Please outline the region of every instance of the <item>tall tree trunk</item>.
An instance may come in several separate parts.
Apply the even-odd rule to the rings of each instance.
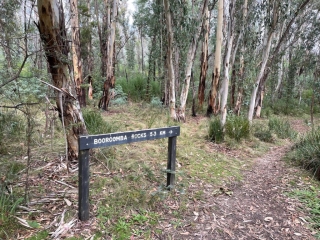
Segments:
[[[238,82],[237,93],[237,97],[234,108],[233,112],[237,115],[238,115],[239,117],[241,108],[243,96],[243,85],[245,68],[244,57],[245,52],[246,48],[246,44],[245,41],[243,41],[241,46],[240,61],[240,65]],[[243,21],[241,30],[240,34],[242,38],[243,37],[245,29],[245,27],[247,23],[248,5],[248,0],[244,0],[243,13]]]
[[[116,24],[116,20],[118,8],[118,1],[120,0],[113,0],[112,9],[112,14],[109,8],[108,14],[108,18],[107,22],[110,23],[109,28],[108,26],[109,32],[106,44],[107,48],[107,55],[106,65],[107,63],[106,69],[107,73],[106,74],[106,79],[104,83],[103,94],[102,98],[100,100],[99,104],[99,108],[100,108],[106,111],[108,110],[108,106],[110,101],[110,91],[115,85],[115,77],[114,73],[115,59],[115,38]],[[109,4],[111,4],[110,1]]]
[[[248,118],[250,122],[252,121],[254,110],[255,109],[251,110],[251,102],[254,100],[255,103],[253,103],[253,108],[256,108],[256,117],[260,117],[260,115],[262,107],[263,98],[265,87],[265,82],[267,79],[271,69],[271,65],[273,64],[275,58],[278,54],[284,41],[289,34],[290,31],[289,31],[295,20],[311,0],[305,0],[298,8],[293,15],[292,19],[289,22],[286,27],[284,32],[280,38],[276,46],[274,51],[273,51],[271,59],[269,60],[264,68],[263,77],[262,75],[260,80],[258,88],[256,92],[256,97],[251,96],[251,99],[249,111]],[[271,30],[276,28],[277,21],[278,17],[273,15],[272,25]],[[280,2],[276,1],[274,3],[276,7],[279,7]],[[277,10],[274,14],[278,14]],[[250,117],[251,113],[253,115]],[[255,99],[258,98],[258,100]],[[275,20],[276,17],[276,22]]]
[[[167,67],[168,71],[167,76],[168,74],[169,96],[169,105],[170,117],[175,120],[177,120],[177,116],[175,108],[175,101],[176,103],[175,96],[175,75],[173,61],[173,38],[172,21],[170,9],[169,0],[164,0],[164,7],[166,19],[167,33],[167,37],[168,41],[167,46],[168,44],[167,55]]]
[[[200,77],[199,81],[198,96],[198,109],[200,110],[202,109],[205,97],[205,89],[206,81],[208,66],[208,48],[209,44],[210,22],[210,12],[207,4],[207,9],[205,9],[204,24],[203,31],[204,29],[204,39],[202,44],[201,61]]]
[[[177,96],[179,95],[180,85],[180,63],[181,65],[180,58],[180,48],[177,46],[175,46],[174,49],[174,64],[175,80],[175,95]]]
[[[78,100],[76,98],[75,84],[70,77],[68,62],[67,60],[69,51],[66,34],[63,10],[61,1],[55,0],[37,0],[38,7],[39,21],[38,26],[43,44],[54,86],[60,90],[56,94],[56,102],[60,118],[64,121],[64,125],[66,129],[68,148],[68,154],[71,159],[78,159],[78,139],[79,135],[86,135],[87,133],[86,127],[83,119]]]
[[[196,97],[195,82],[193,72],[192,70],[191,74],[192,90],[192,115],[191,113],[192,117],[196,117],[197,116],[196,111]]]
[[[86,58],[87,65],[85,69],[86,69],[84,76],[87,76],[84,78],[88,78],[88,85],[89,83],[88,92],[88,97],[91,101],[93,98],[93,87],[92,83],[93,83],[92,75],[94,68],[94,60],[92,52],[92,37],[90,33],[89,40],[86,47],[88,52],[87,59]],[[87,26],[85,26],[89,29],[90,27],[91,17],[90,14],[87,18],[87,23],[86,21]],[[90,0],[87,0],[87,8],[90,12],[91,6]]]
[[[139,31],[140,37],[141,53],[141,71],[143,74],[144,70],[144,54],[143,41],[142,28],[140,27]]]
[[[78,7],[78,1],[76,0],[70,0],[71,20],[72,43],[72,50],[73,68],[74,78],[75,80],[77,97],[81,107],[85,107],[86,105],[86,97],[85,88],[82,86],[83,82],[82,67],[82,63],[80,53],[81,53],[80,40],[80,30],[79,26]]]
[[[184,79],[182,85],[181,93],[180,98],[180,105],[178,111],[178,119],[182,121],[186,121],[186,117],[185,115],[187,98],[190,84],[191,74],[197,48],[199,39],[203,24],[202,24],[204,19],[205,13],[206,8],[207,10],[208,0],[203,0],[203,4],[200,8],[199,18],[198,21],[198,25],[195,33],[190,44],[187,56],[186,68],[185,69]]]
[[[100,54],[101,64],[100,66],[101,76],[105,78],[106,76],[106,69],[107,63],[106,65],[107,55],[107,48],[106,43],[108,28],[109,24],[108,19],[108,17],[104,16],[103,19],[103,26],[101,26],[100,19],[98,0],[95,0],[95,12],[97,25],[99,40],[100,50]],[[110,9],[107,5],[106,7],[106,11],[107,15],[110,13]],[[106,0],[106,4],[108,4],[108,3]]]
[[[213,72],[212,77],[211,88],[209,96],[207,112],[207,116],[209,116],[213,114],[217,114],[219,112],[220,102],[218,94],[219,80],[220,76],[221,54],[222,38],[223,16],[223,1],[225,0],[219,0],[218,3],[218,18],[217,23],[216,42],[216,46],[214,64]]]
[[[224,77],[222,82],[220,91],[221,93],[221,125],[224,126],[226,122],[227,110],[228,89],[229,83],[229,65],[231,52],[233,44],[234,34],[235,21],[234,10],[236,2],[236,0],[231,0],[229,3],[229,15],[228,32],[227,47],[225,59],[224,73]]]
[[[284,71],[283,68],[284,60],[285,56],[283,55],[280,60],[279,64],[278,65],[278,72],[277,83],[275,87],[275,89],[272,96],[272,103],[274,103],[275,99],[278,98],[281,84],[282,84],[283,75]]]
[[[88,98],[91,100],[93,100],[93,81],[91,75],[88,75],[88,85],[89,83],[88,92]]]
[[[271,21],[271,26],[270,26],[267,34],[265,34],[266,39],[265,40],[265,45],[263,53],[261,66],[260,71],[256,79],[251,96],[250,104],[249,106],[248,119],[251,124],[252,123],[254,112],[255,106],[256,106],[261,109],[262,106],[261,106],[264,93],[264,79],[264,74],[269,57],[270,51],[275,29],[278,21],[279,13],[279,1],[275,0],[273,2],[273,13]],[[260,89],[260,93],[258,95],[258,89]],[[257,96],[259,97],[258,102],[257,100]],[[258,103],[257,105],[255,104]]]
[[[248,120],[252,123],[255,105],[256,105],[256,98],[259,86],[260,86],[260,83],[264,75],[265,68],[268,60],[271,46],[272,38],[273,40],[273,33],[274,33],[272,29],[270,29],[269,34],[266,34],[267,38],[266,45],[263,53],[262,62],[260,69],[259,75],[258,75],[254,85],[253,87],[253,91],[252,91],[250,103],[249,108],[248,116]]]

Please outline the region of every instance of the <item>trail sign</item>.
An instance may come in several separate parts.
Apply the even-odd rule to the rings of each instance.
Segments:
[[[172,188],[175,183],[175,173],[176,151],[176,137],[180,135],[180,126],[174,126],[172,127],[160,128],[123,132],[113,133],[96,135],[80,136],[78,141],[79,141],[79,213],[79,218],[81,221],[85,221],[89,219],[89,149],[96,148],[106,147],[115,145],[126,144],[130,143],[164,138],[168,138],[168,151],[167,174],[167,187]]]

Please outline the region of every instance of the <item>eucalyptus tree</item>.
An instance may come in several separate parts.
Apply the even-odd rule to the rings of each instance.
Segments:
[[[271,48],[271,44],[273,39],[275,30],[277,25],[280,11],[280,3],[278,0],[274,0],[270,2],[270,5],[266,8],[264,13],[267,17],[266,16],[266,21],[264,25],[265,30],[264,31],[264,38],[263,40],[264,44],[260,70],[255,82],[254,85],[252,93],[251,98],[248,115],[248,119],[251,123],[252,122],[256,100],[256,98],[258,91],[259,85],[264,74],[265,69],[268,61]],[[263,91],[260,91],[261,96],[260,97],[261,102],[263,98]]]
[[[166,19],[167,40],[167,49],[167,61],[169,90],[169,107],[170,117],[175,120],[177,120],[177,116],[175,108],[176,103],[175,88],[175,75],[173,61],[173,39],[174,41],[173,35],[172,20],[170,7],[169,2],[169,0],[164,0],[164,8]]]
[[[37,0],[38,11],[39,19],[38,26],[44,49],[47,59],[56,95],[56,103],[62,123],[65,127],[68,146],[68,156],[72,159],[78,159],[78,136],[87,134],[87,132],[83,117],[81,112],[79,103],[76,97],[75,82],[71,79],[70,75],[68,57],[69,52],[70,52],[67,40],[63,7],[60,0]]]
[[[306,7],[313,1],[311,0],[304,0],[295,2],[291,6],[294,10],[289,12],[289,17],[283,14],[288,12],[282,10],[289,6],[283,2],[273,1],[272,4],[267,6],[267,9],[265,9],[266,17],[265,19],[267,24],[264,33],[264,42],[265,42],[261,65],[259,73],[255,81],[253,88],[249,108],[248,119],[251,123],[252,121],[255,109],[256,117],[260,117],[262,105],[265,89],[265,83],[272,68],[272,65],[275,61],[278,56],[281,47],[288,39],[291,36],[296,33],[294,31],[290,31],[295,23],[298,17],[304,12]],[[290,19],[284,28],[283,32],[280,37],[272,51],[270,59],[269,58],[270,53],[271,49],[271,45],[276,30],[280,31],[279,30],[280,22],[279,20],[282,15]],[[271,26],[268,29],[267,26]]]
[[[76,0],[69,0],[70,5],[71,17],[71,22],[72,44],[72,50],[73,70],[73,74],[76,86],[76,89],[77,97],[81,107],[87,106],[86,105],[86,95],[85,88],[82,86],[83,82],[82,62],[81,57],[80,35],[79,19],[78,6],[78,1]]]
[[[207,116],[209,116],[212,114],[216,114],[219,112],[220,104],[220,100],[218,94],[219,85],[221,61],[221,52],[223,36],[222,34],[223,20],[224,0],[219,0],[218,3],[218,15],[217,19],[216,38],[215,54],[213,72],[212,76],[211,87],[209,95],[207,111]]]
[[[190,11],[188,16],[189,20],[185,25],[177,26],[173,29],[172,25],[173,23],[172,11],[168,1],[164,1],[164,6],[166,18],[167,43],[168,47],[167,54],[167,67],[168,71],[169,93],[169,109],[171,118],[178,121],[186,121],[186,116],[185,111],[190,84],[191,74],[199,39],[203,26],[203,22],[205,19],[208,2],[207,0],[200,2],[193,2],[197,4],[191,6],[191,11],[187,2],[181,3],[186,14]],[[177,38],[182,38],[180,30],[185,34],[183,38],[186,46],[186,53],[183,79],[181,87],[180,100],[178,104],[178,109],[176,109],[176,88],[177,84],[175,79],[179,72],[175,71],[173,58],[174,54],[174,48],[176,52],[181,50],[173,47],[177,42]],[[185,36],[189,36],[189,41],[185,42]],[[176,22],[179,22],[176,17]],[[176,62],[175,64],[180,64]]]
[[[229,18],[228,19],[228,29],[226,45],[226,51],[224,63],[224,72],[223,79],[221,85],[220,91],[219,91],[221,95],[221,103],[220,107],[221,111],[221,125],[224,126],[226,122],[227,111],[227,107],[229,87],[229,69],[231,52],[233,49],[234,53],[236,50],[231,48],[233,48],[233,43],[235,32],[234,34],[235,24],[235,10],[236,0],[230,0],[228,4],[229,14],[228,13]]]
[[[195,19],[196,24],[193,35],[191,37],[191,41],[189,44],[186,63],[185,68],[184,79],[182,83],[182,86],[180,98],[180,105],[178,109],[178,119],[182,121],[186,121],[186,106],[191,77],[192,75],[192,68],[193,66],[199,39],[201,33],[204,26],[203,22],[206,21],[207,12],[208,8],[208,0],[204,0],[202,4],[199,4],[198,9],[196,15],[198,15]]]
[[[103,85],[103,95],[99,102],[99,108],[104,110],[108,110],[108,107],[110,100],[111,89],[115,87],[115,45],[117,20],[119,0],[106,0],[106,15],[104,25],[105,39],[101,39],[105,43],[101,45],[105,48],[103,50],[105,59],[103,61],[106,66],[105,70],[106,72],[106,79]]]
[[[209,61],[208,53],[210,29],[210,20],[211,12],[209,9],[209,4],[205,10],[204,16],[203,37],[201,54],[200,65],[200,75],[199,79],[198,96],[198,109],[202,109],[203,103],[205,99],[205,95],[206,81],[208,66],[208,59]]]
[[[237,44],[241,44],[240,50],[239,63],[239,68],[237,85],[237,95],[235,103],[234,101],[234,95],[236,86],[235,85],[235,78],[232,89],[231,98],[232,99],[231,103],[234,103],[233,110],[233,111],[236,115],[240,115],[240,112],[243,99],[243,86],[245,70],[245,64],[244,57],[246,50],[246,41],[243,40],[245,35],[247,34],[245,30],[247,26],[248,4],[248,0],[244,0],[242,7],[243,7],[242,16],[242,23],[240,33],[238,37]],[[234,68],[232,77],[233,76],[236,77],[235,70]],[[235,59],[235,54],[234,52],[233,63]],[[234,67],[234,63],[233,66]]]
[[[93,18],[94,15],[92,11],[94,6],[91,0],[80,0],[78,5],[79,15],[80,44],[81,52],[80,54],[82,63],[82,70],[83,84],[86,80],[88,84],[88,98],[92,100],[93,98],[93,74],[95,69],[94,64],[94,50],[93,41],[95,37],[96,32],[96,23]]]

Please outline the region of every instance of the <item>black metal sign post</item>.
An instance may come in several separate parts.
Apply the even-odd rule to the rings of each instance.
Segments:
[[[81,136],[79,138],[79,204],[79,218],[81,221],[85,221],[89,219],[89,149],[96,148],[106,147],[110,146],[130,143],[163,138],[168,138],[168,152],[167,175],[167,186],[170,190],[174,186],[175,182],[175,174],[176,152],[176,139],[180,134],[180,126],[174,126],[172,127],[161,128],[124,132],[114,133],[97,135]]]

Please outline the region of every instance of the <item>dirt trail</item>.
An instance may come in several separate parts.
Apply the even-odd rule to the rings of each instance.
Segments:
[[[234,186],[229,189],[221,189],[227,193],[217,196],[213,196],[214,191],[211,185],[205,183],[201,186],[205,194],[204,199],[195,202],[189,208],[188,215],[183,224],[178,229],[169,224],[163,229],[167,233],[157,238],[162,239],[240,239],[252,240],[255,239],[306,239],[310,240],[314,238],[305,221],[306,216],[303,212],[299,211],[299,203],[285,195],[285,192],[289,192],[291,187],[290,183],[291,179],[297,178],[298,170],[293,168],[288,168],[281,159],[289,149],[290,145],[288,142],[285,146],[279,146],[273,147],[262,157],[256,159],[254,167],[251,170],[244,173],[244,178],[240,185]]]

